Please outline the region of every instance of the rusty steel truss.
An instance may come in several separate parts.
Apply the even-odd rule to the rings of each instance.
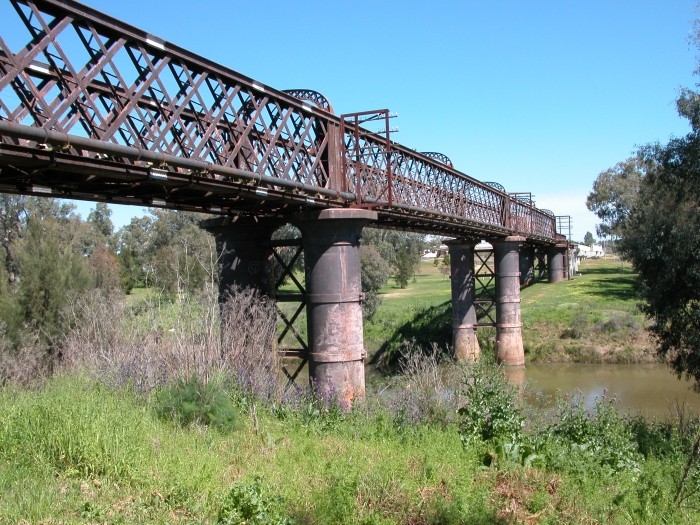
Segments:
[[[328,100],[316,91],[301,89],[283,91],[272,88],[71,0],[0,0],[11,2],[17,17],[3,21],[0,30],[0,191],[190,210],[224,215],[245,214],[285,216],[308,208],[371,207],[379,211],[379,225],[456,236],[490,236],[523,235],[534,242],[553,243],[557,236],[555,217],[493,185],[478,181],[456,170],[449,159],[440,153],[419,153],[391,141],[388,123],[391,116],[386,109],[336,117]],[[2,33],[11,25],[14,31],[24,27],[24,41],[11,44]],[[378,120],[382,129],[371,132],[366,120]]]

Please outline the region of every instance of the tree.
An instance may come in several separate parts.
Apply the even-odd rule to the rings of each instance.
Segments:
[[[591,246],[595,243],[595,239],[593,237],[592,233],[588,231],[585,235],[583,243],[587,246]]]
[[[631,210],[637,202],[641,181],[644,176],[645,162],[638,154],[600,173],[594,182],[593,188],[587,198],[586,205],[588,209],[596,214],[602,221],[598,228],[598,235],[619,237]]]
[[[120,275],[124,290],[129,291],[136,286],[148,286],[148,276],[152,267],[148,252],[153,224],[153,220],[147,216],[141,217],[133,217],[128,225],[123,226],[117,233],[117,252],[120,265]]]
[[[654,321],[652,331],[658,338],[660,354],[670,357],[672,367],[679,375],[684,373],[696,380],[696,388],[700,388],[700,257],[700,215],[698,208],[700,201],[700,132],[695,126],[692,132],[683,138],[671,140],[667,145],[650,145],[639,151],[647,164],[647,174],[642,183],[639,197],[625,224],[621,246],[622,253],[632,261],[641,281],[642,310]]]
[[[71,293],[79,293],[93,288],[94,282],[87,267],[85,258],[70,241],[69,227],[72,220],[81,220],[73,215],[71,209],[54,202],[38,199],[29,203],[27,217],[18,240],[14,244],[13,249],[16,253],[19,272],[17,289],[14,295],[22,323],[36,330],[42,341],[46,343],[50,350],[54,349],[61,331],[61,319],[62,309],[71,301]],[[15,334],[21,327],[14,327]]]
[[[167,294],[173,296],[202,289],[205,282],[214,282],[218,276],[216,252],[213,236],[199,227],[199,223],[203,217],[199,214],[167,210],[157,210],[150,212],[156,217],[150,237],[148,249],[154,269],[154,284]]]
[[[384,260],[388,262],[394,271],[394,277],[399,287],[405,288],[418,267],[425,243],[425,236],[419,234],[389,230],[383,230],[371,228],[366,228],[363,233],[363,244],[374,246]]]
[[[105,238],[110,238],[113,234],[113,225],[111,219],[110,219],[112,212],[106,204],[98,202],[95,207],[95,209],[90,212],[88,216],[87,221],[92,224],[96,231],[100,233]]]
[[[379,289],[388,282],[391,272],[391,268],[389,264],[381,255],[375,246],[371,245],[361,245],[360,249],[361,263],[361,275],[362,289],[364,294],[363,311],[363,315],[366,319],[371,320],[378,310],[381,300],[378,294]]]

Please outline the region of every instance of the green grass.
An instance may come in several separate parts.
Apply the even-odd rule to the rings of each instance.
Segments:
[[[521,310],[523,325],[523,340],[528,360],[551,361],[607,362],[647,362],[655,359],[652,344],[644,327],[649,323],[638,309],[635,288],[636,276],[630,265],[619,260],[587,260],[580,266],[580,274],[569,280],[553,284],[542,281],[521,289]],[[389,284],[383,289],[381,295],[383,301],[374,320],[365,324],[365,344],[376,361],[380,361],[406,341],[414,340],[424,346],[434,342],[443,348],[451,342],[451,302],[450,280],[429,262],[422,262],[420,272],[405,290]],[[493,337],[487,329],[481,329],[482,334]]]
[[[317,414],[259,409],[256,429],[247,423],[242,430],[225,434],[199,426],[182,427],[158,420],[147,403],[125,391],[111,391],[84,378],[56,378],[40,392],[19,391],[6,388],[0,391],[0,410],[4,415],[0,432],[0,522],[14,523],[23,519],[29,522],[190,523],[212,521],[234,483],[260,481],[265,494],[281,496],[287,513],[303,523],[376,523],[404,523],[419,515],[449,511],[466,517],[466,512],[490,514],[485,489],[473,486],[472,474],[477,474],[454,431],[438,427],[404,432],[395,430],[390,421],[379,418],[371,425],[356,424],[352,416],[327,416],[323,422]],[[390,521],[370,521],[381,516],[392,517]]]
[[[248,403],[236,401],[243,420],[241,429],[225,433],[199,425],[182,426],[157,418],[151,398],[135,395],[127,390],[112,390],[79,375],[56,377],[40,390],[0,389],[0,523],[151,523],[366,524],[649,523],[689,523],[698,518],[696,511],[673,507],[674,476],[682,469],[682,456],[677,453],[677,439],[657,441],[647,461],[639,455],[639,470],[607,471],[607,467],[577,459],[593,452],[554,448],[549,454],[561,463],[557,468],[529,467],[502,458],[486,469],[481,462],[486,449],[478,442],[462,445],[456,425],[402,424],[386,411],[361,409],[349,414],[302,404],[294,410],[280,405],[258,406],[254,413]]]
[[[647,362],[655,359],[652,342],[645,328],[648,322],[638,308],[638,299],[636,295],[636,275],[631,266],[618,260],[601,260],[584,261],[580,268],[580,274],[569,280],[553,284],[539,283],[521,290],[522,305],[523,339],[528,359],[550,361],[608,362]]]

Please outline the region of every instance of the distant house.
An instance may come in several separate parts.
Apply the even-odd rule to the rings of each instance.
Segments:
[[[604,250],[601,244],[593,244],[589,246],[582,244],[578,244],[574,246],[574,253],[579,259],[583,259],[600,258],[604,256]]]
[[[592,253],[590,258],[600,258],[604,256],[605,254],[604,247],[600,244],[592,244],[590,248]]]

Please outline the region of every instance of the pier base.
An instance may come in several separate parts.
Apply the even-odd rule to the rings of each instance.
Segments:
[[[470,241],[457,240],[448,243],[449,247],[451,270],[452,310],[452,339],[454,355],[457,360],[470,361],[476,361],[480,355],[480,349],[476,333],[475,289],[474,249],[476,242]]]

